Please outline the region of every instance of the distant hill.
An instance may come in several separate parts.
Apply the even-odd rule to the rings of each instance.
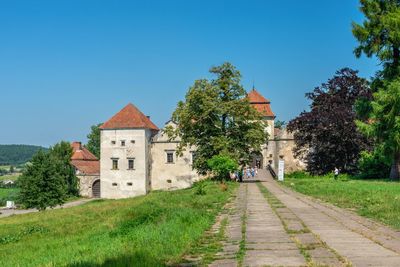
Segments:
[[[14,165],[23,164],[29,161],[35,153],[39,150],[44,149],[42,150],[46,150],[48,149],[40,146],[26,145],[0,145],[0,165]]]

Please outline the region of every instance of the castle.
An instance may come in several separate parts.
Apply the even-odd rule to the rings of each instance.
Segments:
[[[76,142],[72,144],[73,150],[72,163],[76,169],[76,173],[80,183],[80,191],[82,196],[91,197],[112,198],[110,199],[124,198],[147,194],[151,190],[169,190],[189,187],[200,178],[192,167],[193,159],[195,155],[195,147],[191,147],[185,150],[182,156],[177,157],[175,152],[180,140],[169,140],[163,129],[159,129],[155,124],[136,107],[132,104],[129,104],[100,126],[100,162],[88,150]],[[275,116],[271,109],[270,102],[254,89],[247,94],[250,104],[261,113],[266,126],[265,131],[270,137],[268,142],[262,146],[262,153],[254,153],[252,165],[263,169],[269,164],[277,169],[277,165],[280,158],[285,160],[286,170],[292,171],[302,168],[302,163],[292,156],[293,138],[283,131],[274,128]],[[177,127],[173,121],[168,121],[166,125]]]

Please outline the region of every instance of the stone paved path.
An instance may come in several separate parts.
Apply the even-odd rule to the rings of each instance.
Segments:
[[[229,214],[226,235],[227,239],[223,244],[223,251],[218,254],[218,259],[209,266],[387,266],[400,267],[400,233],[348,211],[321,202],[290,190],[280,185],[265,171],[261,170],[258,178],[262,183],[249,182],[240,185],[237,198],[233,205],[234,212]]]
[[[22,210],[16,209],[0,209],[0,218],[8,217],[14,215],[26,214],[29,213],[37,212],[40,210],[34,209],[20,209]],[[52,209],[68,208],[71,207],[78,206],[91,201],[95,199],[80,199],[78,200],[77,200],[69,202],[66,203],[61,206],[57,206]]]

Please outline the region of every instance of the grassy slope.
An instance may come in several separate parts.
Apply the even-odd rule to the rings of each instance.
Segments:
[[[353,209],[359,214],[382,222],[395,228],[400,229],[400,183],[384,181],[358,180],[342,179],[336,181],[327,176],[323,177],[315,177],[298,174],[294,174],[288,176],[285,180],[284,184],[295,190],[305,194],[313,196],[336,205],[340,207]]]
[[[55,210],[0,219],[0,266],[36,266],[40,265],[57,266],[161,266],[168,262],[178,262],[183,254],[200,239],[206,229],[210,227],[216,215],[232,193],[236,185],[230,183],[228,191],[222,192],[216,183],[207,182],[205,195],[195,195],[196,189],[189,189],[170,192],[153,192],[147,196],[121,200],[93,201],[82,206],[61,210]]]

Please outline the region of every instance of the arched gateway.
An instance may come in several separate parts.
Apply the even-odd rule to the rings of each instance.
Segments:
[[[253,152],[252,155],[251,167],[257,167],[258,169],[262,169],[263,167],[263,157],[261,153],[259,153]]]
[[[92,189],[92,197],[95,198],[100,198],[101,194],[100,187],[100,180],[98,179],[93,182]]]

